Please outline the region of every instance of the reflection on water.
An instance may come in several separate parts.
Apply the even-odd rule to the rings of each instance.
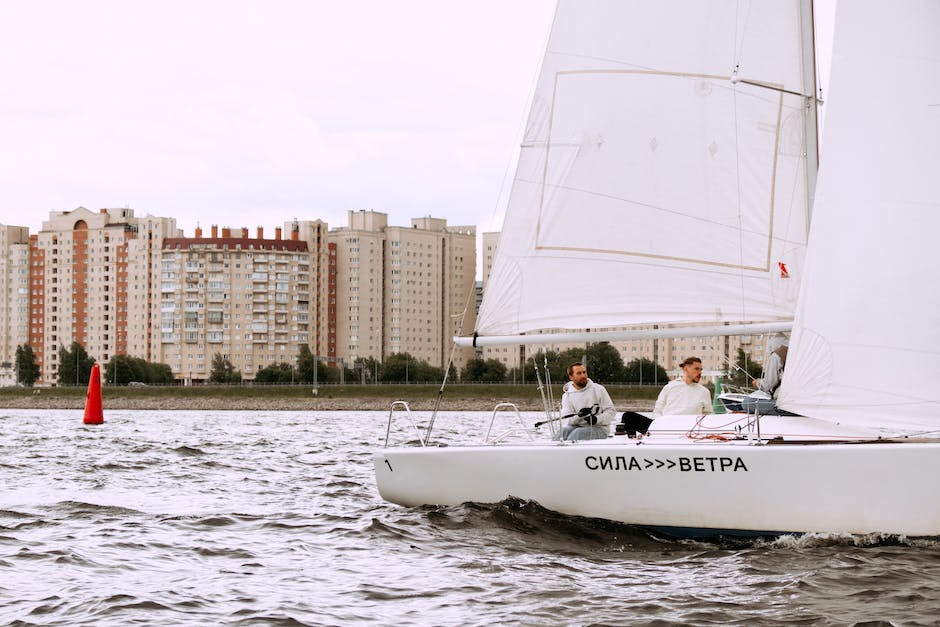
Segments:
[[[932,625],[940,614],[940,542],[875,537],[813,536],[766,541],[711,543],[663,540],[626,525],[559,515],[534,503],[515,500],[455,507],[402,508],[380,500],[372,478],[371,453],[385,438],[387,412],[106,412],[104,426],[82,426],[80,411],[0,411],[0,624],[64,625],[193,624],[312,625],[364,623],[434,625],[503,624],[849,624],[869,620]],[[440,438],[478,436],[486,429],[489,413],[442,413],[434,431]]]

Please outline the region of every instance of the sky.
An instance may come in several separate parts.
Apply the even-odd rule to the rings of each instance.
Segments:
[[[0,222],[39,230],[51,211],[129,207],[137,214],[173,217],[189,237],[197,226],[265,227],[267,233],[293,219],[323,219],[332,227],[347,225],[347,210],[371,209],[389,214],[390,225],[408,226],[412,217],[434,215],[453,225],[477,225],[479,232],[499,229],[528,107],[553,14],[553,0],[478,0],[459,3],[448,0],[186,0],[139,1],[3,0],[0,4]]]

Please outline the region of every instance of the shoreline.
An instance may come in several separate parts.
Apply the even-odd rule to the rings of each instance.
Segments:
[[[500,403],[512,403],[521,411],[542,412],[544,407],[542,395],[539,389],[531,385],[483,384],[451,384],[441,395],[441,386],[429,384],[347,385],[322,385],[318,387],[303,384],[279,386],[116,387],[102,386],[102,406],[104,410],[202,411],[206,410],[293,411],[389,411],[393,402],[400,400],[406,402],[412,411],[431,412],[439,401],[441,411],[492,411]],[[0,409],[82,410],[85,406],[87,390],[77,386],[42,388],[0,388]],[[607,387],[617,411],[651,411],[660,387],[615,385]],[[561,390],[553,388],[546,393],[547,401],[557,409],[561,399]]]
[[[394,398],[280,398],[191,398],[141,397],[135,398],[119,397],[110,399],[105,397],[103,401],[103,410],[183,411],[187,410],[246,411],[389,411]],[[38,395],[18,398],[1,399],[1,409],[84,410],[85,399],[44,397]],[[542,411],[542,404],[528,400],[445,398],[440,403],[440,411],[492,411],[498,403],[513,402],[520,411]],[[635,400],[614,402],[618,411],[652,411],[653,401]],[[412,401],[405,399],[412,411],[433,411],[435,404],[435,399],[419,398]]]

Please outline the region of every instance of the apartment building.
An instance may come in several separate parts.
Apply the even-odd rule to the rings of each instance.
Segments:
[[[0,386],[13,385],[16,381],[15,361],[16,347],[28,343],[29,302],[29,236],[27,227],[0,225],[0,294],[4,295],[0,303]]]
[[[69,347],[73,341],[82,345],[90,355],[101,363],[107,363],[113,355],[129,353],[131,337],[139,345],[146,347],[146,340],[139,339],[147,327],[147,296],[154,283],[146,271],[146,260],[158,252],[163,238],[177,233],[175,219],[154,217],[137,218],[130,208],[102,209],[96,212],[80,207],[72,211],[53,211],[38,233],[30,237],[29,286],[29,341],[40,366],[42,384],[58,381],[58,351],[60,346]],[[131,329],[130,320],[137,324],[136,330]]]
[[[410,227],[388,226],[387,213],[361,210],[348,212],[348,226],[329,231],[330,242],[336,245],[337,263],[337,351],[348,365],[360,358],[385,359],[388,355],[406,352],[437,367],[446,367],[451,358],[454,334],[471,332],[475,323],[474,293],[476,264],[476,245],[475,226],[448,226],[446,220],[430,217],[412,219]],[[455,366],[459,371],[473,355],[472,349],[458,349],[453,354]]]
[[[336,280],[336,334],[337,354],[346,366],[350,366],[359,358],[372,358],[382,362],[386,354],[385,347],[384,303],[386,296],[386,286],[385,282],[387,214],[373,211],[347,211],[347,226],[333,229],[328,234],[329,241],[335,248],[337,273]]]
[[[301,345],[307,345],[316,356],[328,357],[329,291],[321,288],[329,283],[331,260],[326,240],[327,224],[321,221],[295,221],[284,225],[290,237],[282,238],[282,228],[276,228],[274,238],[265,238],[262,226],[252,238],[247,228],[212,227],[208,237],[198,228],[194,237],[169,238],[163,241],[158,264],[160,274],[158,338],[154,338],[154,361],[168,364],[176,378],[188,384],[205,382],[211,374],[213,357],[218,354],[229,361],[247,379],[252,379],[258,370],[276,363],[294,363]]]

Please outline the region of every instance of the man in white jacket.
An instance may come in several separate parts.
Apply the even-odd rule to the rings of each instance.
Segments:
[[[596,383],[587,377],[586,367],[579,361],[568,366],[567,371],[569,382],[564,385],[560,416],[568,422],[563,426],[560,436],[561,440],[577,440],[600,439],[608,437],[610,424],[615,415],[615,409],[612,401],[604,386]]]
[[[662,389],[654,406],[653,418],[665,415],[676,415],[689,414],[696,415],[713,414],[713,409],[711,395],[707,388],[700,383],[702,372],[702,360],[697,357],[688,357],[680,365],[683,371],[683,377],[670,382]]]
[[[744,410],[748,413],[757,413],[761,415],[769,415],[776,414],[789,416],[794,415],[776,407],[776,394],[781,384],[788,351],[788,337],[781,332],[769,338],[768,345],[769,352],[764,363],[762,379],[753,379],[752,384],[758,390],[746,396],[742,404]]]

